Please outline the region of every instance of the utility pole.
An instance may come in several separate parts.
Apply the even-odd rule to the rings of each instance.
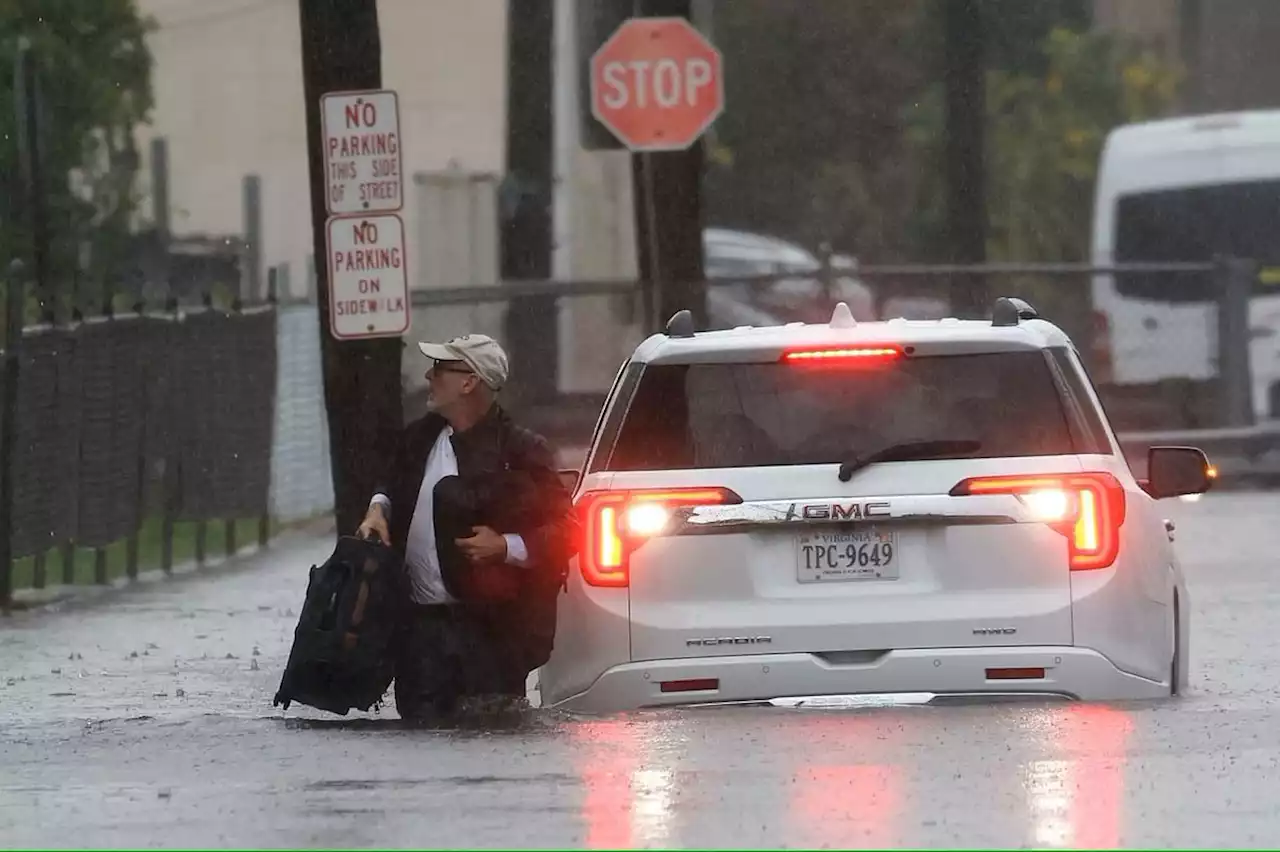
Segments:
[[[574,167],[580,143],[578,24],[578,0],[553,0],[552,56],[553,72],[552,122],[553,126],[551,273],[555,281],[573,280],[573,226]],[[558,306],[557,391],[565,391],[570,360],[573,356],[573,307],[570,299],[561,299]]]
[[[705,328],[708,323],[703,252],[701,191],[705,144],[701,138],[686,150],[633,154],[632,159],[637,245],[640,276],[652,289],[654,314],[646,331],[660,331],[673,313],[686,308],[693,312],[696,327]],[[634,17],[680,17],[693,20],[692,0],[633,0]]]
[[[324,93],[381,88],[381,49],[376,0],[299,0],[314,252],[325,396],[330,438],[337,528],[340,535],[353,535],[367,509],[377,475],[388,460],[384,456],[387,439],[403,425],[401,366],[404,341],[390,338],[338,342],[329,330],[330,283],[327,276],[326,193],[320,103]]]
[[[3,355],[3,379],[0,383],[0,612],[8,614],[12,601],[12,572],[13,562],[12,537],[16,490],[13,475],[16,443],[18,388],[22,352],[23,314],[25,306],[25,270],[21,261],[15,258],[3,273],[6,291],[5,332]]]
[[[685,307],[692,311],[698,328],[707,326],[703,256],[701,188],[705,143],[700,139],[686,150],[635,154],[631,156],[638,270],[646,289],[646,315],[643,319],[645,332],[660,331],[672,314]],[[634,17],[679,17],[694,20],[692,0],[592,0],[581,5],[579,68],[584,68],[591,57],[626,19]],[[592,117],[590,109],[582,107],[581,144],[586,150],[614,150],[624,147],[611,133]],[[579,104],[590,105],[588,74],[583,73],[579,89]]]
[[[1203,28],[1203,11],[1202,0],[1179,0],[1178,17],[1179,42],[1178,46],[1181,60],[1185,70],[1185,82],[1182,93],[1183,107],[1186,112],[1200,112],[1203,88],[1201,81],[1202,36]]]
[[[2,394],[0,401],[0,612],[9,613],[12,596],[12,526],[16,495],[13,473],[18,423],[17,411],[25,308],[25,284],[23,264],[19,258],[12,258],[5,281],[6,296]],[[13,72],[13,86],[18,152],[25,199],[24,210],[32,238],[32,251],[42,308],[47,310],[45,286],[47,282],[47,232],[42,221],[44,207],[42,157],[38,81],[30,43],[26,37],[19,37]]]
[[[976,264],[986,261],[987,211],[984,162],[986,106],[985,89],[985,41],[984,0],[940,0],[943,6],[945,113],[945,147],[944,160],[949,261],[960,264]],[[985,315],[989,302],[985,280],[980,276],[965,275],[953,283],[953,305],[958,313],[973,317]]]
[[[552,200],[554,192],[553,145],[553,0],[507,0],[508,34],[506,165],[510,205],[506,208],[501,236],[501,277],[504,281],[545,280],[552,278]],[[553,400],[558,386],[557,369],[559,356],[557,299],[553,295],[532,295],[510,299],[504,328],[515,371],[522,371],[503,393],[514,408]]]
[[[25,218],[30,230],[32,270],[42,321],[51,322],[55,319],[56,299],[52,289],[49,271],[50,238],[45,181],[45,154],[41,78],[30,42],[25,36],[19,39],[15,73],[15,100],[19,137],[20,164],[25,191]]]

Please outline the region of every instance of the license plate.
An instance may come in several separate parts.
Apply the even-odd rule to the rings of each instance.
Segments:
[[[893,580],[899,577],[897,534],[867,528],[847,531],[805,533],[798,536],[796,546],[797,580],[802,583],[812,583],[869,580]]]

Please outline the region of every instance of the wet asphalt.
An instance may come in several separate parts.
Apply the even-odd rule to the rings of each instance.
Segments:
[[[1155,846],[1275,846],[1280,826],[1280,493],[1214,493],[1195,503],[1169,502],[1195,608],[1190,693],[1183,698],[1138,705],[1037,704],[891,708],[838,711],[745,708],[649,712],[590,719],[534,710],[516,718],[478,718],[450,730],[407,729],[386,709],[345,719],[295,705],[286,713],[270,705],[286,658],[309,565],[327,557],[331,540],[296,534],[237,566],[132,589],[58,611],[23,613],[0,622],[0,845],[54,847],[558,847]]]

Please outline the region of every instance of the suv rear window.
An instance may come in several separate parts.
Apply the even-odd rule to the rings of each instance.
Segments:
[[[1072,429],[1047,357],[1041,351],[908,358],[868,368],[806,367],[775,363],[652,365],[643,369],[631,400],[615,399],[613,416],[622,420],[604,432],[612,441],[611,450],[596,453],[598,468],[616,471],[833,464],[901,442],[931,440],[976,440],[982,445],[977,451],[948,458],[968,458],[1055,455],[1089,451],[1072,438],[1082,430]]]

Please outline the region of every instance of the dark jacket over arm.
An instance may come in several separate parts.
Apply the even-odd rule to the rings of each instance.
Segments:
[[[470,430],[451,436],[459,468],[458,477],[447,477],[436,487],[436,531],[443,578],[450,593],[470,606],[483,608],[528,660],[530,669],[542,664],[550,651],[556,620],[556,602],[572,557],[578,550],[579,526],[569,492],[559,477],[555,455],[544,438],[516,424],[497,406]],[[408,426],[387,443],[383,457],[389,459],[381,490],[391,501],[389,524],[393,549],[403,558],[428,456],[446,424],[441,416],[430,414]],[[505,566],[518,590],[509,600],[493,602],[475,598],[459,576],[470,570],[453,543],[469,526],[482,524],[521,537],[529,554],[525,567]]]
[[[514,530],[522,536],[528,550],[530,563],[551,566],[563,566],[567,571],[567,563],[577,551],[579,536],[579,523],[571,503],[571,496],[560,479],[554,453],[546,441],[541,436],[516,426],[513,430],[507,447],[508,457],[512,470],[529,475],[540,504],[539,519],[525,521]],[[562,577],[562,572],[556,571],[557,576]]]

